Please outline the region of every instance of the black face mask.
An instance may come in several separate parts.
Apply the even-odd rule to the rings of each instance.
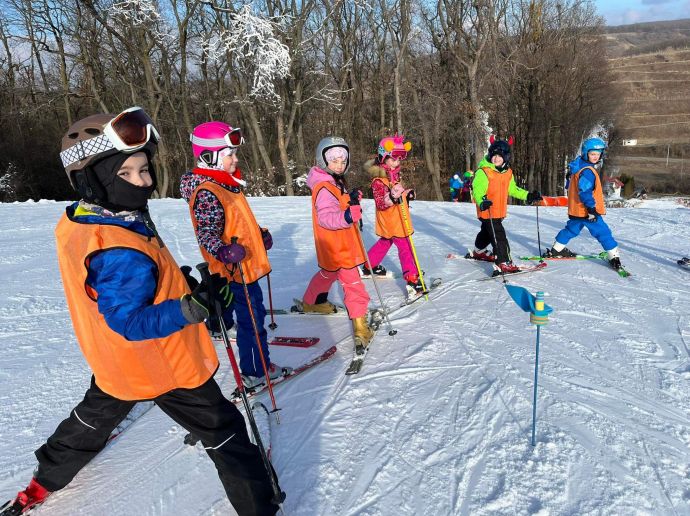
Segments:
[[[117,176],[118,171],[129,156],[118,152],[118,154],[108,157],[92,165],[91,171],[88,175],[94,191],[100,193],[103,198],[85,199],[114,212],[141,210],[145,208],[149,199],[156,187],[156,175],[152,164],[149,160],[149,171],[153,180],[152,185],[147,187],[137,186]]]

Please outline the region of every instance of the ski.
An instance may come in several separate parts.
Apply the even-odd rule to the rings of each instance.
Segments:
[[[424,297],[437,288],[442,284],[442,278],[431,278],[431,282],[427,285],[427,290],[422,292],[413,294],[412,296],[408,295],[403,303],[399,304],[401,308],[409,305]]]
[[[336,346],[332,346],[320,355],[316,357],[304,364],[294,369],[291,374],[274,379],[271,383],[273,388],[301,374],[315,366],[325,361],[333,356],[337,350]],[[251,389],[246,389],[247,398],[252,398],[257,396],[268,390],[267,384],[265,383]],[[238,404],[241,402],[239,392],[236,388],[232,394],[230,399],[233,403]]]
[[[107,440],[108,443],[112,441],[122,434],[128,428],[152,408],[156,404],[152,401],[144,401],[136,404],[128,414],[117,426],[111,433]]]
[[[251,406],[262,443],[267,455],[268,459],[271,460],[272,445],[271,420],[270,411],[263,402],[254,402]],[[249,436],[252,443],[256,445],[254,434],[248,429]]]
[[[682,268],[690,270],[690,258],[686,257],[681,258],[683,259],[677,260],[676,264],[677,263]]]
[[[365,279],[371,279],[373,275],[374,276],[378,279],[392,279],[396,278],[396,276],[394,272],[390,271],[388,271],[388,269],[384,275],[374,274],[369,274],[365,275],[360,268],[360,278]]]
[[[277,336],[272,339],[269,343],[271,345],[292,347],[305,348],[311,347],[315,345],[320,341],[320,337],[293,337]]]
[[[607,253],[605,251],[598,254],[577,255],[573,257],[540,256],[530,256],[520,257],[519,260],[532,261],[539,261],[546,260],[550,261],[571,260],[580,260],[601,259],[602,257],[606,257]]]
[[[385,313],[380,309],[375,309],[369,313],[369,319],[368,323],[370,328],[374,331],[374,334],[369,342],[368,346],[355,346],[354,355],[352,360],[345,371],[345,375],[351,375],[359,373],[363,365],[364,359],[368,351],[371,344],[376,336],[376,333],[385,320]]]
[[[544,269],[548,265],[544,262],[533,265],[525,266],[520,266],[520,270],[516,272],[510,273],[505,273],[505,277],[528,273]],[[492,279],[503,278],[504,274],[494,264],[491,276],[484,279]]]

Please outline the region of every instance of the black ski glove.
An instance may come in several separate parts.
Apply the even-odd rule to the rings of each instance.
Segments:
[[[359,205],[362,198],[363,198],[363,194],[361,190],[358,188],[353,188],[349,193],[350,201],[350,205]]]
[[[191,323],[200,323],[207,319],[214,309],[213,305],[216,301],[220,303],[221,310],[225,310],[230,305],[233,296],[226,278],[216,272],[200,282],[192,292],[181,297],[181,309],[185,319]]]
[[[536,190],[535,191],[529,192],[527,196],[526,201],[528,204],[532,204],[536,202],[541,201],[543,198],[540,192]]]
[[[410,189],[407,194],[407,199],[408,203],[411,201],[416,199],[416,193],[414,190]]]
[[[485,199],[480,203],[479,207],[480,211],[485,211],[489,209],[493,204],[493,203],[491,200]]]
[[[587,220],[590,222],[596,222],[600,214],[596,211],[596,207],[587,207],[587,214],[588,212]]]
[[[199,284],[198,280],[191,275],[192,267],[185,265],[180,268],[191,291],[195,291],[194,290]]]

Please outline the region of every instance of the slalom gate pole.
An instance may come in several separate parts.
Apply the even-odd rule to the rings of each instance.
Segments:
[[[535,362],[534,381],[533,398],[532,425],[532,429],[531,442],[532,446],[536,446],[536,415],[537,399],[538,377],[539,348],[540,342],[540,325],[537,326],[536,347]]]
[[[285,499],[286,494],[280,490],[278,482],[277,475],[273,469],[264,446],[255,420],[253,411],[249,403],[238,365],[231,346],[219,301],[215,301],[212,307],[219,321],[223,341],[227,351],[237,386],[250,427],[261,456],[265,468],[270,479],[273,492],[273,503],[280,506]],[[211,278],[207,262],[202,262],[196,266],[201,275],[202,280]],[[209,291],[213,286],[209,285]]]
[[[392,336],[397,334],[397,330],[394,329],[391,322],[378,285],[378,280],[376,280],[366,247],[364,245],[362,236],[359,228],[358,223],[353,223],[358,237],[359,243],[364,252],[364,256],[366,261],[367,266],[371,272],[371,278],[378,296],[381,307],[382,307],[383,313],[389,328],[388,334]]]
[[[272,297],[272,290],[270,278],[270,272],[267,275],[267,282],[269,298],[269,306],[271,319],[271,323],[268,325],[271,330],[275,330],[278,326],[274,318],[274,313]]]

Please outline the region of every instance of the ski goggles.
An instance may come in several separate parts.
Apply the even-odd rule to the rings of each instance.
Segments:
[[[143,148],[153,137],[156,144],[160,141],[160,137],[151,119],[141,107],[132,107],[120,113],[106,124],[101,135],[79,142],[60,153],[61,160],[65,168],[78,162],[114,149],[126,153],[133,153]]]
[[[104,133],[110,140],[118,151],[125,152],[133,152],[140,149],[148,143],[153,135],[158,142],[160,137],[149,115],[140,107],[132,107],[122,112],[112,119],[104,128]]]
[[[241,128],[235,128],[226,134],[221,138],[202,138],[192,134],[190,136],[190,141],[194,144],[206,148],[223,147],[236,148],[245,143],[245,140]]]
[[[401,149],[393,149],[389,154],[390,157],[396,160],[402,161],[406,159],[408,154],[407,150]]]

